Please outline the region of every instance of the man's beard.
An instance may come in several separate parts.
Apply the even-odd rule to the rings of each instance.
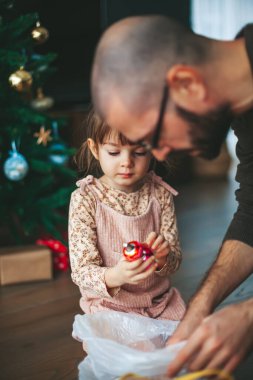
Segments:
[[[221,147],[227,135],[229,128],[234,117],[231,111],[231,107],[228,105],[224,105],[214,110],[208,112],[202,115],[197,114],[186,110],[176,105],[175,104],[177,114],[188,123],[190,127],[189,129],[189,133],[193,147],[192,150],[196,150],[200,152],[199,156],[206,159],[211,159],[215,158],[219,155]]]

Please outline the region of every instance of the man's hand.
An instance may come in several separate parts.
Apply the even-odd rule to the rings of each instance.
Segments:
[[[203,319],[199,326],[195,329],[197,319],[185,319],[178,328],[174,336],[170,339],[169,344],[175,343],[181,340],[189,338],[186,344],[176,357],[168,369],[168,375],[171,377],[175,376],[183,367],[187,367],[191,371],[195,371],[207,368],[218,369],[222,369],[229,372],[233,371],[245,356],[253,345],[253,299],[239,304],[228,306]],[[194,330],[189,336],[190,331],[193,326]]]
[[[167,345],[174,344],[184,340],[188,340],[193,332],[199,327],[203,320],[206,316],[208,314],[201,314],[201,310],[195,311],[197,310],[196,308],[192,308],[187,311],[182,321],[181,321],[173,335],[168,341]]]

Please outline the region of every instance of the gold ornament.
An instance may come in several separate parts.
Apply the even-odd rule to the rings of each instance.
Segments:
[[[45,42],[48,38],[49,37],[49,33],[47,29],[41,26],[40,27],[40,22],[37,22],[36,25],[36,27],[32,30],[31,35],[32,33],[32,38],[39,44],[41,44]]]
[[[42,88],[38,88],[37,91],[37,97],[33,100],[31,101],[31,105],[33,109],[39,110],[41,111],[46,110],[52,107],[54,103],[54,99],[50,97],[46,97],[43,92]]]
[[[31,74],[25,70],[24,70],[22,66],[21,68],[12,74],[11,74],[9,78],[9,82],[12,88],[19,92],[24,92],[30,90],[33,80]]]
[[[42,145],[46,146],[48,142],[52,140],[52,137],[50,136],[51,132],[51,130],[45,130],[45,128],[46,127],[42,126],[39,132],[34,133],[34,137],[37,137],[37,144],[44,144]]]

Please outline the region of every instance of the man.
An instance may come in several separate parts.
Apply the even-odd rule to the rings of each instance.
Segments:
[[[241,187],[236,193],[239,206],[229,227],[218,255],[196,294],[192,297],[184,318],[169,343],[174,343],[185,339],[189,340],[169,368],[168,373],[172,377],[186,364],[191,371],[206,368],[222,368],[231,372],[253,347],[253,298],[224,308],[214,313],[215,307],[230,293],[253,272],[253,81],[252,77],[253,63],[253,25],[247,26],[235,41],[221,41],[209,39],[195,34],[174,21],[162,16],[129,17],[113,25],[103,34],[96,52],[92,75],[92,92],[95,108],[111,127],[116,128],[132,141],[140,143],[151,151],[158,160],[163,160],[172,152],[183,152],[208,158],[216,157],[225,138],[231,122],[238,139],[237,153],[240,160],[236,177]]]

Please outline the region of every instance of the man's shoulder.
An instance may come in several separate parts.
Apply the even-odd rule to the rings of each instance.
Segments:
[[[237,156],[242,160],[246,160],[250,159],[251,162],[251,160],[253,149],[253,109],[252,109],[237,117],[233,122],[231,126],[238,140],[236,152],[237,152]]]
[[[244,37],[248,34],[253,36],[253,23],[249,23],[247,24],[237,33],[235,38],[237,39],[238,38]]]
[[[247,111],[235,118],[232,122],[231,126],[235,131],[239,129],[237,128],[247,128],[249,134],[253,133],[253,108],[251,108],[251,109]]]

